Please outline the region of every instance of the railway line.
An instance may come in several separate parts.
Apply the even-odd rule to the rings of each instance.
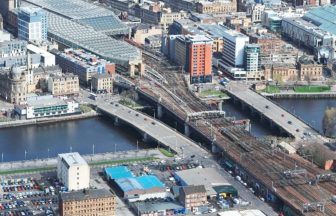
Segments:
[[[272,193],[276,193],[284,203],[303,215],[336,215],[336,204],[326,201],[336,194],[336,182],[324,182],[317,185],[311,184],[310,180],[315,178],[319,174],[325,172],[307,160],[297,155],[289,155],[258,140],[242,129],[234,126],[233,123],[225,119],[207,119],[205,120],[198,120],[189,122],[189,125],[195,130],[200,132],[206,136],[211,138],[216,137],[215,143],[224,151],[226,155],[257,180],[263,184],[268,188],[272,188]],[[166,87],[173,90],[173,92],[187,104],[189,112],[198,112],[210,110],[208,106],[204,104],[193,95],[189,91],[184,81],[182,73],[169,69],[165,69],[166,65],[161,64],[162,61],[155,62],[148,56],[144,55],[147,64],[155,66],[156,68],[167,81]],[[162,99],[161,103],[169,109],[174,109],[174,113],[183,120],[187,115],[165,91],[159,88],[151,89],[146,92],[156,98],[159,93]],[[315,202],[325,202],[324,213],[318,211],[302,212],[304,204]],[[305,176],[298,175],[291,178],[287,178],[283,175],[285,170],[294,170],[301,169],[307,170]]]

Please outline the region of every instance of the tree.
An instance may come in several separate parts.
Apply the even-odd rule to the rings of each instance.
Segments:
[[[336,108],[334,107],[328,107],[325,111],[325,113],[322,122],[324,135],[331,137],[336,137]]]

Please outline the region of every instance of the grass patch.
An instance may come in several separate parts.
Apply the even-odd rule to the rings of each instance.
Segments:
[[[151,157],[134,158],[127,159],[113,160],[102,161],[94,162],[90,162],[89,165],[92,166],[110,165],[119,164],[128,163],[141,162],[152,161],[158,159],[155,157],[149,156]]]
[[[57,168],[55,167],[41,167],[39,168],[30,168],[24,169],[10,170],[0,171],[0,175],[5,175],[20,174],[27,173],[44,172],[54,170]]]
[[[214,90],[210,89],[208,90],[204,90],[199,93],[201,97],[217,97],[221,98],[223,97],[227,97],[228,95],[223,92],[219,90]]]
[[[159,150],[164,156],[169,157],[174,157],[174,154],[171,152],[163,148],[159,148]]]
[[[321,92],[330,91],[330,86],[298,86],[294,88],[294,91],[298,93],[312,93]]]
[[[263,92],[270,93],[279,93],[280,91],[280,89],[276,86],[269,85],[267,86],[266,87],[263,91]]]
[[[141,107],[141,105],[136,102],[132,100],[127,98],[122,98],[124,99],[119,100],[119,103],[125,106],[132,108]]]
[[[92,108],[88,105],[80,104],[79,106],[81,111],[84,113],[86,113],[92,111]]]

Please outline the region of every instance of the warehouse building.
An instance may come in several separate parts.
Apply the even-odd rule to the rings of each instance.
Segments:
[[[221,195],[225,197],[230,196],[237,196],[237,190],[221,175],[220,175],[218,170],[214,168],[196,168],[192,169],[184,170],[175,172],[174,175],[175,179],[183,186],[195,186],[204,185],[206,190],[206,194],[208,198],[217,197],[215,196]]]
[[[110,167],[105,169],[105,175],[112,185],[123,198],[127,199],[131,202],[139,201],[148,199],[153,198],[166,198],[167,194],[165,186],[157,177],[153,175],[135,176],[133,174],[127,167],[123,166],[119,166],[115,167]]]

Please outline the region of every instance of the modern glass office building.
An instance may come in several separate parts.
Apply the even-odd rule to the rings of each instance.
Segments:
[[[40,8],[32,7],[22,7],[19,9],[18,16],[18,37],[23,40],[30,41],[35,41],[39,42],[48,40],[47,39],[47,15],[45,11]]]

